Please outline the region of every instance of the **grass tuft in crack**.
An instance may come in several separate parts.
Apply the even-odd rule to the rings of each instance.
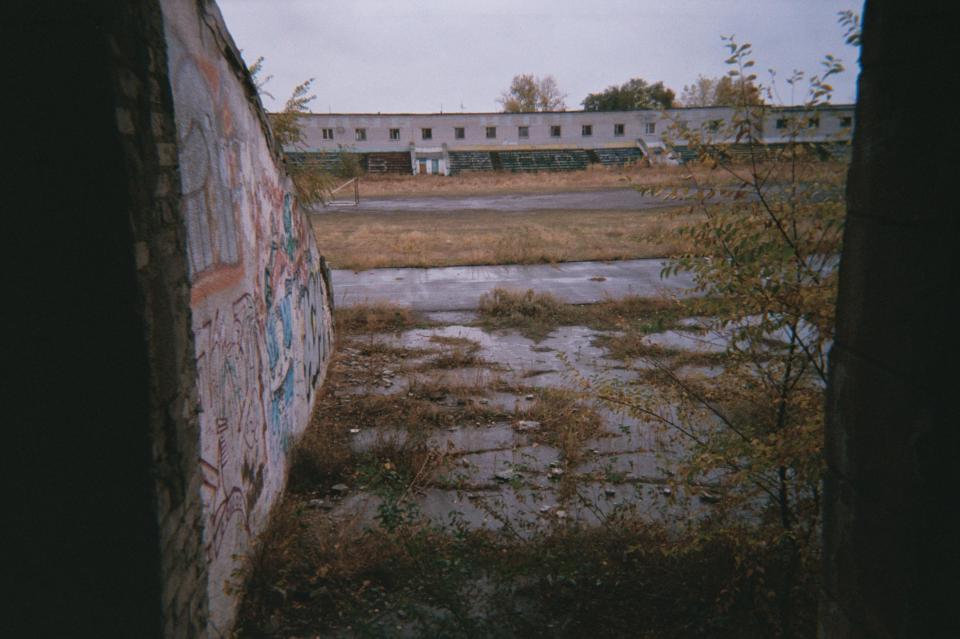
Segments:
[[[382,332],[398,332],[425,325],[426,321],[410,308],[384,302],[355,305],[336,309],[334,318],[337,330],[340,335],[345,335]]]
[[[679,320],[690,315],[700,302],[694,299],[672,299],[631,296],[588,304],[567,304],[550,294],[500,288],[495,289],[481,296],[478,308],[481,326],[488,329],[514,329],[531,338],[540,341],[559,326],[583,326],[599,330],[614,330],[645,334],[664,331],[676,327]]]

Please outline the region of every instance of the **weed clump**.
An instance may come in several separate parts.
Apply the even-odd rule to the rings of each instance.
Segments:
[[[705,300],[695,298],[671,299],[652,297],[629,296],[588,304],[568,304],[549,294],[528,290],[524,292],[498,288],[481,296],[479,303],[480,324],[487,328],[498,329],[514,329],[538,341],[559,326],[584,326],[599,330],[614,330],[643,335],[676,328],[680,319],[689,316],[706,304]],[[719,302],[715,302],[710,308],[716,307]]]
[[[524,292],[498,288],[480,296],[478,310],[483,323],[492,328],[516,328],[535,337],[542,338],[559,323],[564,313],[564,303],[549,293],[538,293],[530,289]]]
[[[544,388],[538,390],[536,400],[530,407],[517,415],[524,419],[539,422],[541,425],[536,438],[559,449],[568,464],[575,464],[583,458],[583,444],[603,431],[603,419],[593,406],[583,400],[578,393],[563,389]]]
[[[320,486],[336,483],[353,468],[354,460],[346,428],[335,424],[319,424],[315,422],[305,433],[303,437],[291,452],[288,488],[293,492],[305,492]]]
[[[440,354],[423,365],[424,369],[459,369],[476,366],[491,366],[479,356],[480,344],[475,341],[465,338],[434,335],[430,337],[430,342],[440,345],[441,349]]]
[[[479,310],[483,315],[494,318],[503,318],[514,320],[519,318],[528,319],[540,319],[558,316],[561,312],[562,302],[549,293],[537,293],[530,289],[524,292],[510,290],[501,288],[497,288],[492,291],[481,296],[479,303]]]
[[[376,332],[399,332],[423,324],[423,320],[413,311],[409,308],[389,303],[379,302],[351,306],[346,308],[338,308],[335,312],[335,323],[339,332],[343,334],[358,334]]]

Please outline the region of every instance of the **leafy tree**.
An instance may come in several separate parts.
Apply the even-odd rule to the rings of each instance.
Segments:
[[[717,78],[710,78],[700,75],[693,84],[684,86],[681,95],[680,102],[683,106],[690,107],[761,105],[765,102],[761,90],[753,81],[747,81],[742,78],[735,79],[728,75]]]
[[[671,89],[667,88],[659,81],[653,84],[649,84],[641,78],[634,78],[619,86],[613,85],[601,92],[588,94],[582,103],[585,111],[625,111],[647,109],[668,109],[674,107],[675,93]]]
[[[639,371],[642,385],[608,384],[601,396],[653,424],[684,453],[675,474],[678,495],[698,495],[706,484],[719,503],[702,535],[719,535],[734,546],[743,581],[730,587],[757,596],[757,612],[766,615],[780,637],[811,632],[815,620],[799,611],[814,609],[818,569],[824,393],[827,376],[827,350],[832,340],[837,277],[835,266],[841,243],[845,166],[820,161],[815,148],[802,142],[802,132],[832,91],[826,79],[843,69],[838,60],[828,56],[824,73],[812,78],[805,117],[791,122],[786,146],[770,151],[760,141],[764,107],[738,102],[731,122],[711,140],[700,131],[676,127],[670,132],[698,154],[700,161],[735,178],[736,187],[719,198],[716,190],[688,175],[691,187],[670,190],[665,196],[693,202],[684,213],[697,212],[701,220],[680,230],[696,250],[673,257],[664,272],[691,272],[699,298],[699,329],[725,348],[721,366],[699,371],[661,356],[647,357]],[[751,46],[728,39],[730,77],[746,86],[755,81]],[[738,164],[731,161],[729,141],[746,148]]]
[[[680,103],[686,107],[702,107],[713,106],[715,95],[715,88],[716,80],[699,74],[694,84],[684,86],[681,92]]]
[[[498,100],[505,112],[561,111],[567,109],[564,100],[567,95],[561,92],[554,77],[550,75],[539,78],[531,74],[521,74],[514,77],[509,88],[503,92]]]

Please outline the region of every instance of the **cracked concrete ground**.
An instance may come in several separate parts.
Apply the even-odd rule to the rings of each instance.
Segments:
[[[432,428],[420,442],[443,458],[428,481],[421,481],[409,495],[422,515],[441,525],[454,519],[470,528],[510,528],[522,536],[562,522],[595,524],[624,509],[653,520],[681,512],[670,506],[677,495],[671,494],[669,465],[682,449],[648,422],[611,410],[584,390],[608,383],[629,383],[636,380],[638,371],[611,357],[595,340],[610,333],[577,326],[558,327],[539,343],[512,330],[487,331],[469,324],[471,313],[429,315],[458,322],[391,333],[352,336],[334,361],[333,391],[344,403],[374,395],[401,399],[420,397],[422,389],[431,389],[426,398],[440,407],[480,408],[497,412],[496,419],[456,419],[444,427]],[[568,393],[576,402],[598,416],[602,426],[577,441],[575,451],[544,430],[551,427],[529,416],[552,399],[546,391]],[[325,503],[326,516],[334,520],[359,520],[372,525],[383,499],[359,482],[315,497]],[[376,424],[350,428],[349,444],[355,454],[368,453],[387,443],[400,448],[413,435],[400,427]],[[703,352],[715,351],[719,345],[690,330],[670,331],[648,336],[651,342]],[[437,368],[430,364],[455,349],[468,349],[474,358],[468,367]],[[686,516],[695,516],[708,500],[695,498],[683,507]]]

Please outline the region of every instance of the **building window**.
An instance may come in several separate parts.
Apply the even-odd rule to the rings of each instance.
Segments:
[[[463,127],[455,127],[454,131],[455,135],[455,139],[464,139],[465,137],[465,128]]]
[[[550,128],[550,133],[551,137],[557,138],[561,137],[561,126],[557,125],[552,125]]]
[[[820,120],[819,122],[819,117],[812,117],[808,119],[807,123],[807,127],[810,128],[819,128]]]
[[[656,130],[656,123],[652,122],[647,122],[649,123],[645,123],[645,133],[648,134],[655,134]]]
[[[788,124],[788,120],[785,118],[781,118],[776,120],[776,129],[783,129],[787,128]]]
[[[582,125],[582,135],[583,137],[587,137],[592,136],[592,125]]]
[[[523,139],[529,138],[529,126],[518,126],[518,137]]]
[[[719,130],[722,123],[722,120],[711,120],[706,123],[708,131],[715,132]]]
[[[367,139],[366,130],[365,128],[356,128],[355,131],[355,137],[356,141],[364,141]]]
[[[495,139],[496,137],[496,127],[488,127],[490,126],[486,127],[486,138],[491,139]]]
[[[322,138],[325,140],[334,140],[334,132],[332,128],[322,128]]]
[[[432,129],[430,128],[422,128],[421,131],[421,135],[423,140],[428,140],[432,139]]]
[[[850,128],[852,125],[852,116],[841,116],[839,126],[842,128]]]
[[[625,135],[625,125],[621,123],[622,124],[614,124],[614,136],[620,137]]]
[[[400,138],[400,128],[390,128],[389,131],[389,139],[397,142]]]

